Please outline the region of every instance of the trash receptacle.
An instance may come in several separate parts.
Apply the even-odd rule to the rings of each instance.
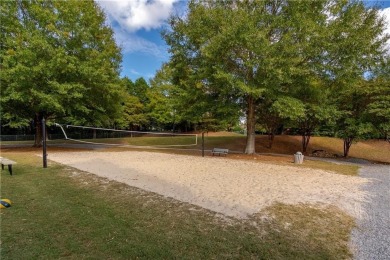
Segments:
[[[294,154],[294,163],[298,164],[302,164],[303,162],[304,155],[300,152],[296,152],[298,153]]]

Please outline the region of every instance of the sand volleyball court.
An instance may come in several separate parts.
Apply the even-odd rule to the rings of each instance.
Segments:
[[[203,157],[147,152],[126,151],[122,152],[78,152],[50,153],[48,159],[100,176],[182,201],[197,205],[228,216],[242,218],[258,212],[262,209],[276,202],[291,204],[304,203],[334,204],[353,216],[360,218],[365,213],[361,211],[361,205],[367,196],[360,187],[368,180],[355,176],[346,176],[320,170],[315,170],[301,167],[287,166],[240,160],[235,160],[222,157]]]

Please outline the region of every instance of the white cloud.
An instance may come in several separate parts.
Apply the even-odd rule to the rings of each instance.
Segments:
[[[174,7],[174,3],[180,0],[98,0],[98,4],[104,9],[110,20],[118,23],[120,27],[128,32],[135,32],[138,30],[143,29],[147,30],[160,28],[169,17]]]
[[[129,53],[140,52],[148,54],[154,56],[159,59],[165,59],[168,54],[165,46],[158,45],[155,43],[139,36],[134,33],[129,33],[119,28],[114,27],[115,39],[117,43],[122,49],[124,53]]]
[[[130,73],[136,75],[141,75],[141,73],[140,73],[134,69],[130,69]]]
[[[97,0],[98,3],[107,15],[107,19],[114,31],[117,44],[121,46],[124,53],[129,53],[140,52],[148,54],[162,60],[168,56],[166,49],[166,47],[158,45],[151,41],[137,35],[136,32],[142,29],[147,30],[162,28],[161,27],[165,24],[171,13],[175,11],[175,3],[181,0]]]

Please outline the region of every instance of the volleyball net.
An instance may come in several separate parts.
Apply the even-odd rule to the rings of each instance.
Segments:
[[[173,147],[196,146],[198,143],[198,138],[197,134],[184,134],[178,133],[156,132],[133,131],[114,129],[91,127],[72,125],[65,125],[56,123],[55,125],[61,129],[65,140],[81,143],[101,145],[129,147]]]

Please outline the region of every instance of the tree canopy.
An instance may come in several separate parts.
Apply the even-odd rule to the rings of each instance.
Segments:
[[[133,81],[127,78],[119,79],[121,52],[113,39],[113,31],[106,23],[104,13],[93,0],[80,1],[74,0],[60,1],[16,0],[0,2],[1,28],[0,48],[1,80],[0,110],[2,125],[13,127],[27,126],[34,122],[36,129],[36,145],[40,144],[40,122],[42,118],[59,122],[95,126],[107,126],[137,130],[230,130],[245,117],[247,137],[245,153],[255,153],[255,125],[261,125],[269,134],[271,147],[274,134],[285,126],[298,129],[302,137],[302,150],[306,152],[311,135],[321,127],[326,127],[344,139],[346,156],[353,141],[380,133],[388,138],[390,131],[389,52],[385,47],[390,35],[383,34],[386,24],[376,8],[366,7],[362,1],[336,0],[258,0],[189,0],[186,15],[171,17],[168,28],[163,32],[171,57],[148,83],[143,77]]]
[[[171,28],[165,32],[165,39],[170,48],[171,59],[168,65],[172,67],[174,83],[183,89],[200,88],[205,93],[215,93],[231,104],[241,104],[241,109],[246,113],[247,135],[246,153],[255,153],[255,135],[256,112],[261,101],[266,95],[281,96],[288,96],[303,103],[306,113],[300,118],[305,150],[313,127],[332,118],[332,114],[336,109],[325,105],[323,101],[328,100],[340,81],[348,79],[357,75],[362,76],[383,54],[386,37],[381,36],[385,25],[376,9],[367,9],[361,1],[332,1],[328,0],[310,1],[282,0],[273,1],[190,1],[188,5],[188,13],[185,17],[173,16],[170,22]]]
[[[119,81],[119,72],[121,60],[121,53],[114,40],[111,28],[106,25],[104,12],[92,0],[84,1],[71,0],[65,1],[27,1],[17,0],[15,1],[1,1],[1,58],[1,106],[2,122],[14,127],[28,125],[33,119],[37,127],[37,135],[36,146],[40,143],[40,122],[42,118],[74,123],[86,124],[98,126],[107,125],[114,122],[115,118],[121,115],[121,102],[123,89]]]

